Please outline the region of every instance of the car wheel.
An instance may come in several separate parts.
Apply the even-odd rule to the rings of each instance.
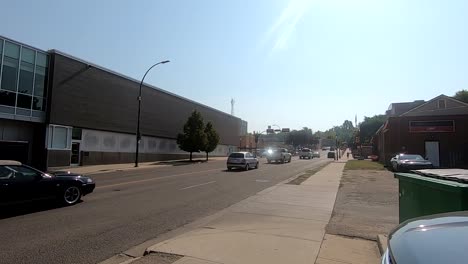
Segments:
[[[248,171],[249,169],[249,164],[248,163],[246,164],[244,169],[246,170],[244,171]]]
[[[77,203],[80,199],[82,194],[80,188],[76,186],[67,186],[64,190],[62,194],[62,202],[67,205],[72,205]]]
[[[302,159],[301,155],[300,158],[301,159]]]
[[[227,170],[230,171],[233,169],[231,167],[227,167]]]
[[[255,169],[258,169],[259,167],[259,162],[257,162],[256,165]]]
[[[292,158],[290,157],[288,162],[290,163]]]
[[[285,159],[283,158],[281,161],[281,163],[285,163]]]

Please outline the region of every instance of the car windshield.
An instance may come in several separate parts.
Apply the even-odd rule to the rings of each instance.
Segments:
[[[311,152],[311,150],[309,149],[302,149],[302,152]]]
[[[244,158],[244,154],[242,153],[234,153],[230,154],[229,158]]]
[[[402,160],[424,160],[424,158],[422,156],[418,155],[401,155],[399,159]]]

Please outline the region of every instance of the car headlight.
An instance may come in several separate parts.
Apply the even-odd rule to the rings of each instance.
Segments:
[[[86,183],[93,183],[93,180],[91,178],[87,178],[86,181]]]
[[[270,148],[268,151],[268,154],[272,154],[273,152]]]

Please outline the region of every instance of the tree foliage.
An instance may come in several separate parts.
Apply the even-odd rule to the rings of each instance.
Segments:
[[[208,122],[205,127],[204,132],[206,136],[206,141],[204,146],[202,149],[205,153],[206,151],[206,160],[208,160],[208,153],[209,153],[215,150],[218,144],[220,139],[218,134],[214,128],[211,122]]]
[[[386,115],[376,115],[372,117],[364,117],[364,121],[360,124],[360,139],[361,143],[369,143],[371,139],[375,134],[380,127],[384,124],[387,118]]]
[[[203,120],[203,118],[199,112],[195,110],[188,119],[183,128],[183,133],[178,134],[177,139],[177,143],[180,149],[190,153],[190,161],[192,161],[192,152],[198,152],[204,149],[206,145],[207,138],[205,132],[205,126]]]
[[[458,100],[463,102],[468,103],[468,90],[463,90],[465,89],[458,91],[454,96],[454,98]]]
[[[289,132],[287,137],[286,139],[286,143],[289,144],[293,145],[294,147],[303,146],[309,146],[313,145],[318,144],[318,138],[315,137],[312,131],[312,129],[305,127],[304,126],[302,130],[293,130]]]

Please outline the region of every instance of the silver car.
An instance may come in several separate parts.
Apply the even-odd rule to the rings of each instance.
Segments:
[[[259,166],[259,161],[252,153],[248,152],[235,152],[230,154],[227,160],[227,169],[230,170],[237,168],[243,169],[247,171],[251,168],[255,168],[256,170]]]

